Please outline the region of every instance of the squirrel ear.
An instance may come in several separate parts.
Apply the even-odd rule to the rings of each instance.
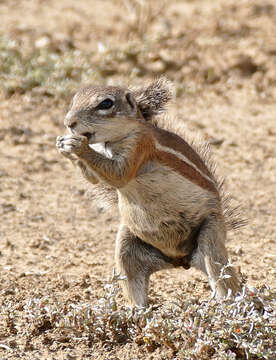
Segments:
[[[146,121],[152,121],[153,117],[165,111],[167,104],[174,98],[174,93],[172,83],[165,78],[162,77],[144,87],[134,89],[132,92],[136,101],[137,105],[143,116]]]
[[[129,92],[127,92],[125,96],[127,101],[130,106],[132,110],[136,110],[137,109],[137,105],[135,99],[131,93]]]

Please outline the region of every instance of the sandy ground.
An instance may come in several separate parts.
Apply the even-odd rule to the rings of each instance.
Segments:
[[[186,124],[191,131],[214,143],[212,150],[219,174],[225,177],[228,190],[242,207],[243,216],[248,219],[248,225],[238,232],[229,233],[228,247],[233,263],[239,267],[251,286],[266,284],[275,287],[276,233],[276,6],[270,1],[244,1],[234,2],[200,0],[194,1],[172,1],[154,26],[169,26],[171,35],[171,44],[167,41],[169,52],[179,63],[187,59],[182,67],[165,72],[176,84],[178,95],[171,109],[171,113]],[[85,194],[86,186],[76,175],[72,165],[58,154],[55,147],[55,137],[64,133],[63,118],[69,103],[27,93],[9,98],[2,96],[0,104],[0,272],[0,301],[4,306],[7,302],[22,304],[34,297],[52,296],[63,302],[95,302],[101,294],[103,286],[114,268],[114,241],[119,221],[118,213],[103,213]],[[114,1],[21,1],[0,1],[0,33],[13,37],[25,44],[39,38],[46,33],[65,38],[73,35],[76,48],[94,50],[99,42],[128,41],[124,31],[127,25],[119,5]],[[136,346],[117,347],[108,354],[104,349],[70,348],[70,341],[53,349],[40,336],[33,340],[31,351],[22,345],[24,336],[13,346],[8,342],[17,337],[8,336],[2,326],[0,343],[9,345],[10,351],[0,346],[0,359],[24,358],[29,359],[73,359],[82,358],[117,359],[152,358]],[[192,269],[188,271],[176,269],[155,274],[152,278],[150,296],[153,303],[161,302],[184,290],[193,293],[203,296],[209,296],[207,281],[202,274]],[[156,76],[154,71],[145,74],[145,80]],[[170,358],[160,350],[159,359]],[[128,82],[127,73],[121,75]]]

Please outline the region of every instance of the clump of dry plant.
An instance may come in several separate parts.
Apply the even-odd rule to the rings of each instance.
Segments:
[[[249,289],[243,288],[243,292],[235,298],[200,300],[196,298],[187,298],[184,294],[175,298],[171,301],[156,307],[152,306],[146,309],[128,306],[118,306],[117,296],[120,291],[119,282],[125,280],[114,273],[110,282],[105,285],[103,297],[93,306],[87,303],[76,304],[72,303],[63,304],[48,296],[29,299],[19,311],[16,305],[8,304],[2,308],[1,312],[5,319],[6,333],[16,337],[25,336],[29,342],[36,337],[45,334],[52,339],[50,343],[57,341],[64,332],[69,333],[70,342],[77,343],[82,342],[91,348],[99,343],[104,344],[107,348],[112,348],[128,342],[136,343],[145,347],[148,351],[152,352],[158,347],[163,347],[169,349],[181,359],[272,359],[276,354],[276,292],[265,285],[257,289]]]
[[[165,9],[168,5],[167,1],[164,0],[155,2],[143,0],[123,0],[122,2],[125,8],[127,9],[128,15],[126,18],[130,32],[134,35],[138,36],[140,38],[144,37],[145,34],[147,34],[153,22],[161,15],[163,15]]]

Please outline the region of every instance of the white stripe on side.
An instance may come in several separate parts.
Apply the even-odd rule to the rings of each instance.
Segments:
[[[174,155],[184,162],[188,165],[192,167],[203,177],[208,181],[215,185],[215,181],[205,174],[192,162],[186,157],[184,155],[173,149],[162,145],[157,141],[155,139],[155,145],[158,150],[169,153]]]

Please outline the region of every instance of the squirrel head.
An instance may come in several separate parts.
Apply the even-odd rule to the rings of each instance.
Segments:
[[[64,123],[71,133],[75,133],[83,135],[87,137],[90,144],[100,142],[112,142],[124,137],[137,127],[137,123],[152,121],[154,116],[165,110],[166,103],[171,99],[172,94],[167,81],[163,79],[159,79],[145,87],[131,90],[115,86],[88,86],[81,89],[77,92],[73,98],[70,109],[66,116]]]
[[[129,90],[120,87],[110,86],[88,86],[78,91],[73,98],[70,109],[65,118],[64,124],[68,128],[70,132],[83,135],[87,137],[90,144],[101,142],[110,142],[115,141],[127,135],[130,131],[136,127],[135,123],[139,120],[143,121],[142,115],[133,96]]]

